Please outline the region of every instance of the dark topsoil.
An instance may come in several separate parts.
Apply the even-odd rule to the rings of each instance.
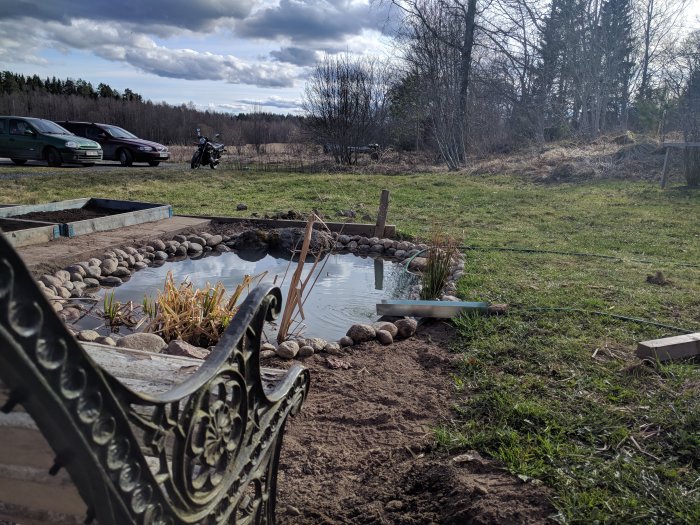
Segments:
[[[311,391],[301,413],[288,423],[281,458],[277,515],[279,524],[421,524],[521,524],[547,523],[554,510],[548,500],[548,491],[543,487],[524,483],[474,452],[449,456],[433,450],[434,438],[431,430],[449,418],[453,389],[450,377],[456,357],[444,351],[452,336],[452,329],[443,322],[421,328],[415,337],[386,347],[374,342],[353,347],[333,362],[350,367],[331,369],[326,358],[318,354],[305,361],[312,374]],[[275,359],[274,366],[285,363]]]
[[[88,205],[80,208],[51,211],[33,212],[16,216],[12,218],[49,222],[54,223],[65,223],[91,219],[125,213],[125,210],[118,210],[102,208],[95,206]]]

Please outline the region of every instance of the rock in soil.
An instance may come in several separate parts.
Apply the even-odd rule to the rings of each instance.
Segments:
[[[417,321],[414,319],[400,319],[394,323],[398,330],[397,337],[403,339],[408,338],[415,334],[417,327]]]
[[[175,355],[199,359],[204,359],[209,355],[209,351],[207,349],[192,345],[182,340],[177,339],[169,342],[167,348],[162,352],[171,355]]]
[[[99,333],[93,330],[81,330],[77,335],[78,339],[85,342],[94,342],[100,337]]]
[[[305,345],[299,348],[298,357],[302,358],[306,358],[311,356],[314,355],[314,350],[313,346]]]
[[[366,342],[374,339],[376,335],[376,331],[371,325],[358,323],[360,324],[355,324],[350,327],[346,334],[346,336],[350,337],[355,344]]]
[[[372,325],[377,331],[382,330],[389,332],[394,339],[397,335],[398,331],[398,327],[392,322],[385,321],[383,322],[377,322]]]
[[[285,359],[292,359],[296,356],[299,351],[299,346],[297,342],[293,341],[285,341],[280,343],[276,350],[277,354],[281,357]]]
[[[353,339],[348,336],[344,336],[339,339],[338,343],[340,347],[348,347],[353,345],[354,343]]]
[[[393,338],[390,332],[383,330],[378,330],[376,333],[376,337],[379,342],[384,345],[391,345],[393,342]]]

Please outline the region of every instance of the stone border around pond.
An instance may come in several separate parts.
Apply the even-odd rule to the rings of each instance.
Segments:
[[[257,236],[270,236],[266,231],[253,229],[232,235],[222,235],[203,232],[196,234],[176,235],[170,240],[154,239],[136,247],[117,248],[106,251],[102,257],[77,262],[53,273],[43,275],[36,281],[65,323],[72,324],[84,315],[82,311],[70,304],[72,299],[95,299],[94,293],[100,289],[118,286],[131,277],[132,273],[150,266],[160,266],[169,260],[180,261],[189,257],[195,259],[244,248],[237,243]],[[275,355],[287,359],[308,357],[321,351],[337,356],[341,348],[376,339],[383,344],[389,345],[397,338],[407,338],[414,334],[417,322],[412,319],[401,319],[394,323],[354,324],[338,342],[328,342],[319,338],[292,338],[276,347],[268,342],[261,348],[261,358],[265,359]],[[353,253],[363,256],[381,256],[408,264],[408,269],[419,272],[425,268],[427,260],[418,256],[428,249],[428,245],[374,237],[353,236],[332,233],[328,243],[335,253]],[[80,340],[115,346],[132,347],[146,343],[137,337],[142,333],[129,334],[116,340],[114,336],[101,336],[93,330],[76,331],[68,327]],[[206,350],[192,345],[172,345],[150,338],[147,349],[201,358],[205,357]],[[459,253],[450,264],[451,273],[440,300],[455,301],[456,282],[463,275],[464,255]],[[409,291],[409,299],[419,299],[421,285],[414,285]]]

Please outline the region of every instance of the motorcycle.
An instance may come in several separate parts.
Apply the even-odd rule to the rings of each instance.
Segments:
[[[198,147],[194,153],[191,160],[191,169],[196,169],[203,165],[208,164],[211,169],[215,169],[218,164],[223,153],[226,152],[224,144],[214,142],[205,136],[201,135],[200,129],[197,127]],[[214,137],[214,139],[218,139],[221,135],[217,133]]]

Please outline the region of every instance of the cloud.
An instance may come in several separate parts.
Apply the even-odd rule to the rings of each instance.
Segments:
[[[259,64],[247,62],[232,55],[218,54],[187,49],[162,46],[146,35],[132,31],[127,27],[115,23],[99,22],[83,19],[74,20],[68,25],[57,22],[48,22],[39,29],[32,30],[28,23],[27,28],[20,36],[22,40],[30,43],[42,41],[51,42],[53,46],[64,50],[79,49],[92,51],[95,55],[108,60],[126,63],[142,71],[164,77],[191,80],[222,80],[227,82],[253,85],[263,87],[292,87],[299,75],[298,69],[292,65],[273,62]],[[0,38],[4,27],[0,24]]]
[[[279,50],[270,52],[273,59],[280,62],[284,62],[300,66],[309,66],[315,64],[318,59],[318,54],[315,50],[292,46],[288,47],[284,47]]]
[[[248,16],[258,0],[92,0],[78,2],[74,0],[0,0],[0,8],[3,18],[32,18],[44,21],[53,21],[69,24],[73,18],[88,18],[94,20],[126,22],[144,26],[149,25],[167,26],[195,30],[205,29],[224,19],[241,19]]]
[[[268,39],[288,39],[295,43],[303,43],[337,41],[351,35],[356,35],[366,29],[375,29],[383,32],[387,27],[387,7],[379,6],[371,6],[367,3],[348,0],[280,0],[278,5],[260,9],[248,17],[238,21],[235,26],[235,31],[238,36]]]
[[[238,104],[242,104],[250,106],[255,106],[272,107],[280,109],[301,109],[301,101],[274,96],[271,96],[266,99],[259,100],[247,99],[241,99],[236,101]]]

